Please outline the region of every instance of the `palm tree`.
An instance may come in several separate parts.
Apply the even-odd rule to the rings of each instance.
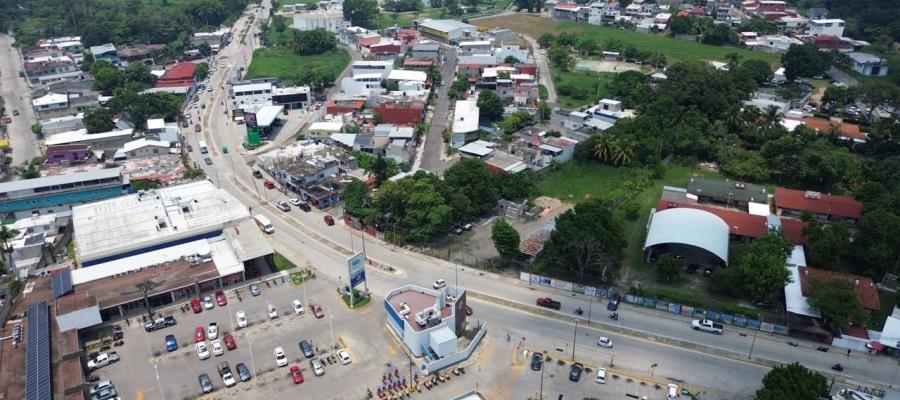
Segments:
[[[778,126],[780,118],[782,114],[779,108],[773,105],[769,105],[766,109],[763,116],[767,127],[772,128]]]
[[[9,229],[7,225],[2,225],[0,228],[0,245],[2,245],[2,252],[4,256],[5,260],[4,264],[11,266],[13,265],[11,257],[11,249],[8,242],[16,236],[16,231]]]
[[[609,162],[612,158],[613,154],[615,151],[616,139],[610,135],[605,133],[598,136],[597,144],[595,145],[594,154],[601,162]]]
[[[729,70],[734,70],[735,67],[737,67],[743,57],[740,54],[733,52],[725,55],[725,57],[728,62]]]
[[[615,151],[611,160],[613,165],[625,165],[630,163],[634,160],[635,156],[634,144],[629,140],[616,140],[616,146]]]

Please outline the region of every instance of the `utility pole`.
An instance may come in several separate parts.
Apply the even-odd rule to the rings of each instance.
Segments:
[[[755,344],[756,336],[757,338],[758,329],[753,331],[755,332],[754,333],[753,338],[751,344],[750,350],[748,355],[748,359],[750,359],[752,358],[752,354]]]
[[[574,319],[573,342],[572,353],[572,360],[574,363],[575,359],[575,354],[576,346],[577,334],[578,320],[579,322],[578,318]]]

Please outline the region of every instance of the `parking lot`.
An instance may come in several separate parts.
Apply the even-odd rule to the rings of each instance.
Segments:
[[[281,397],[286,393],[315,393],[323,398],[361,398],[392,365],[405,365],[406,358],[385,330],[377,300],[360,310],[350,311],[341,301],[333,289],[338,284],[321,279],[309,280],[306,295],[310,303],[320,303],[326,313],[323,319],[314,318],[306,303],[302,287],[293,285],[289,279],[276,286],[259,285],[262,293],[256,297],[251,296],[247,288],[239,289],[241,301],[233,290],[226,292],[228,303],[200,313],[182,312],[179,308],[160,310],[164,315],[172,311],[178,325],[147,333],[139,323],[123,324],[125,345],[112,348],[120,354],[121,361],[96,371],[94,376],[112,380],[123,398],[148,399],[175,399],[192,398],[202,394],[197,376],[207,373],[215,387],[214,398],[247,398],[272,399]],[[237,348],[200,361],[194,343],[195,327],[208,327],[209,322],[218,322],[220,339],[228,333],[234,337]],[[322,353],[331,352],[333,323],[335,347],[347,349],[353,361],[348,365],[325,363],[325,375],[316,377],[298,345],[299,340],[308,340]],[[238,382],[234,387],[226,388],[216,369],[216,364],[227,360],[234,376],[237,363],[243,363],[252,370],[253,378],[248,382]],[[274,348],[282,346],[289,361],[286,367],[275,367]],[[290,377],[289,368],[296,364],[300,366],[306,382],[296,385]],[[249,326],[238,330],[234,315],[238,311],[245,311]],[[165,337],[170,334],[176,336],[178,349],[171,352],[166,351]],[[306,309],[303,315],[295,315],[290,302],[294,299],[300,300]],[[278,317],[270,320],[266,310],[269,302],[277,308]]]

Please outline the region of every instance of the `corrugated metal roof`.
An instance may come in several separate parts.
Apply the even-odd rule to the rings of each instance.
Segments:
[[[116,168],[100,169],[61,175],[56,175],[45,177],[15,181],[0,183],[0,193],[6,193],[31,189],[49,186],[60,185],[69,183],[103,179],[120,176],[120,170]]]

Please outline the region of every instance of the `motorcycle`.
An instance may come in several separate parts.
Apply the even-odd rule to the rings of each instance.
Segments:
[[[584,311],[583,313],[582,307],[581,309],[580,307],[576,309],[575,312],[576,315],[583,315]]]
[[[797,347],[800,345],[797,342],[793,341],[789,341],[786,343],[793,347]]]
[[[829,348],[830,347],[824,346],[821,346],[817,347],[817,350],[823,352],[828,352]]]
[[[613,320],[618,320],[618,313],[613,313],[609,315],[609,318]]]
[[[831,369],[837,371],[842,371],[844,370],[843,366],[839,363],[832,366]]]

